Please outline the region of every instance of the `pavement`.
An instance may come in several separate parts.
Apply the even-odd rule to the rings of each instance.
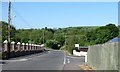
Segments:
[[[49,50],[51,51],[47,51],[40,53],[31,55],[19,57],[17,58],[13,58],[10,60],[3,60],[2,63],[3,61],[2,68],[4,70],[80,70],[80,69],[79,65],[82,64],[86,63],[84,61],[84,57],[80,57],[70,56],[67,55],[63,52],[59,50]]]

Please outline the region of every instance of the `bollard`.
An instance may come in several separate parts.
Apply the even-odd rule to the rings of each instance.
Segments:
[[[85,63],[87,63],[87,55],[85,55]]]

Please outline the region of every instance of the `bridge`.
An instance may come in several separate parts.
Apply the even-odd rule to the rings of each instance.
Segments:
[[[8,51],[7,53],[8,49],[8,42],[6,39],[4,42],[3,48],[4,46],[3,52],[3,56],[4,60],[2,60],[2,68],[3,72],[15,71],[22,70],[22,72],[25,70],[26,71],[28,70],[30,72],[30,71],[34,72],[42,70],[80,70],[82,69],[78,66],[81,64],[84,64],[85,63],[84,60],[86,58],[82,57],[78,57],[67,55],[65,51],[55,50],[49,50],[45,49],[43,45],[32,44],[24,43],[19,43],[21,42],[15,43],[14,41],[12,42],[11,43],[10,55],[10,59],[9,60],[5,59],[7,57]]]
[[[4,43],[3,47],[4,46],[2,53],[2,58],[5,59],[6,59],[8,55],[8,53],[11,59],[12,58],[22,56],[31,54],[43,52],[45,50],[43,45],[32,44],[28,43],[19,43],[21,42],[16,43],[13,41],[11,42],[10,47],[10,53],[9,53],[8,52],[8,41],[6,40],[2,43]]]
[[[3,72],[8,72],[13,70],[15,71],[22,70],[22,72],[28,70],[29,72],[33,70],[34,70],[34,72],[42,70],[83,70],[79,66],[85,64],[85,57],[83,56],[78,57],[71,55],[67,55],[65,51],[55,50],[48,50],[44,51],[45,47],[44,49],[43,45],[30,44],[26,43],[22,43],[18,42],[19,43],[11,42],[11,46],[10,57],[12,57],[8,60],[3,60],[2,63],[2,68]],[[118,53],[117,55],[119,45],[120,42],[117,42],[113,43],[109,43],[101,44],[97,45],[89,46],[88,53],[87,64],[93,68],[97,70],[98,69],[111,70],[113,72],[117,72],[119,69],[118,60],[119,62]],[[6,57],[7,55],[8,43],[9,42],[5,41],[4,42],[3,56]],[[100,63],[102,59],[101,68],[99,65],[99,61]],[[84,46],[82,50],[86,51],[86,49]],[[114,61],[114,65],[112,65],[113,63],[113,59]],[[104,55],[106,54],[107,56]],[[106,52],[107,50],[107,54]]]

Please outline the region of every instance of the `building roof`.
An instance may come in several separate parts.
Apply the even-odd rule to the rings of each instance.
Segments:
[[[116,38],[111,39],[113,40],[108,41],[108,43],[115,42],[120,42],[120,38],[116,37]]]

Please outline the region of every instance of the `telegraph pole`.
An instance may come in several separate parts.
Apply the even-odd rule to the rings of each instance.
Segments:
[[[44,35],[45,28],[43,31],[43,43],[44,45],[44,40],[45,36],[44,38],[45,34]]]
[[[66,36],[67,38],[66,33],[65,31],[65,56],[66,54],[67,48],[66,50],[67,45],[66,47],[67,44],[66,39],[67,41]]]
[[[10,24],[11,18],[10,14],[11,8],[11,4],[10,0],[8,0],[8,47],[7,51],[8,49],[7,58],[8,60],[10,57]]]

